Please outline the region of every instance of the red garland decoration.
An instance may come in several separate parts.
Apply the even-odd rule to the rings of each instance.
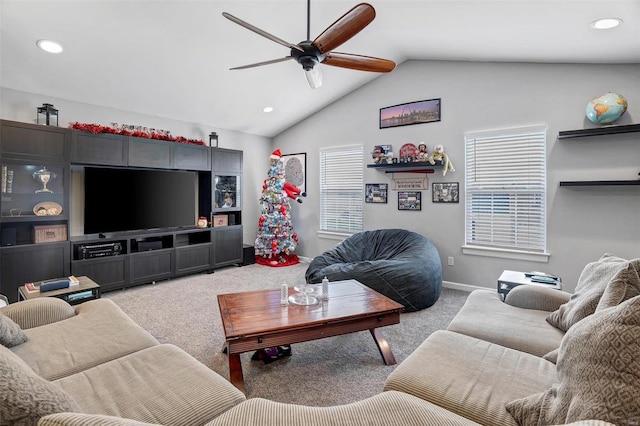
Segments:
[[[75,123],[70,123],[69,128],[89,132],[93,134],[106,133],[113,134],[136,137],[160,140],[189,144],[200,145],[205,146],[205,142],[201,140],[190,139],[180,136],[175,137],[170,135],[165,135],[157,133],[149,133],[137,130],[133,131],[94,124],[73,122]]]

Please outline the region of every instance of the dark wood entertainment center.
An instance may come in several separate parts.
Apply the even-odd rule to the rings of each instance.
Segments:
[[[212,272],[215,268],[243,263],[241,184],[243,151],[109,134],[95,134],[63,128],[0,120],[0,158],[2,165],[2,193],[0,199],[0,292],[13,302],[18,299],[18,288],[25,283],[72,275],[88,277],[100,284],[102,292],[200,272]],[[83,170],[84,166],[164,170],[180,170],[197,172],[198,194],[198,216],[223,218],[226,226],[203,228],[187,227],[73,236],[69,238],[71,214],[72,170]],[[234,201],[231,207],[218,205],[223,186],[225,195],[232,191]],[[125,208],[113,214],[127,214]]]

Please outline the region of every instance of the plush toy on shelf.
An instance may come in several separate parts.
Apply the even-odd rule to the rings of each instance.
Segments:
[[[434,147],[434,151],[430,154],[428,160],[431,165],[434,165],[436,161],[440,162],[444,165],[443,172],[443,176],[446,176],[447,170],[455,171],[453,165],[449,159],[448,155],[445,153],[443,145],[439,144]]]
[[[420,143],[418,147],[418,153],[417,160],[421,162],[426,162],[428,159],[428,152],[426,144],[424,142],[420,142]]]

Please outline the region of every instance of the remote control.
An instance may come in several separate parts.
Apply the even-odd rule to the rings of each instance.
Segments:
[[[546,277],[552,278],[556,280],[558,279],[558,277],[552,274],[547,273],[543,272],[533,271],[531,272],[526,272],[524,277],[531,278],[535,276]]]
[[[550,277],[546,276],[541,276],[535,275],[531,277],[531,281],[533,282],[549,284],[557,284],[558,280],[555,278]]]

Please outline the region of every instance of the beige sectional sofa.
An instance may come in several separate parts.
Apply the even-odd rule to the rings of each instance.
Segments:
[[[102,299],[86,302],[74,308],[62,300],[54,298],[41,298],[8,305],[0,310],[5,315],[2,329],[6,328],[9,317],[24,330],[26,341],[8,348],[0,344],[0,383],[1,391],[0,424],[36,424],[40,416],[59,411],[66,411],[122,417],[145,422],[172,425],[202,425],[244,400],[245,396],[226,380],[177,347],[159,342],[134,322],[110,300]],[[96,424],[96,420],[89,416],[84,422],[71,424]]]
[[[48,401],[41,402],[50,412],[65,411],[40,418],[40,426],[67,425],[138,425],[147,424],[227,426],[236,425],[505,425],[600,424],[639,425],[640,417],[640,258],[630,261],[607,255],[585,267],[573,295],[540,287],[520,286],[512,290],[503,303],[496,291],[475,290],[447,329],[434,333],[390,374],[380,394],[355,403],[331,407],[311,407],[280,403],[260,398],[247,399],[224,379],[175,346],[162,345],[132,321],[110,301],[103,299],[84,303],[74,309],[58,299],[47,298],[13,304],[0,310],[23,328],[28,340],[8,349],[0,346],[0,393],[5,401],[38,404],[36,393],[42,388],[51,393]],[[17,424],[35,424],[46,409]],[[0,424],[13,423],[0,417]],[[15,391],[18,397],[5,397]]]

